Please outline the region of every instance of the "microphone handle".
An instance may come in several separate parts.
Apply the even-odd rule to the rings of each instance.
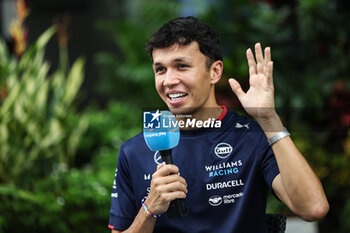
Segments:
[[[185,201],[185,199],[176,199],[171,202],[167,211],[168,218],[169,217],[183,217],[187,215],[189,211],[189,210]],[[167,164],[173,164],[171,150],[163,150],[159,151],[160,154],[163,162],[164,162]]]

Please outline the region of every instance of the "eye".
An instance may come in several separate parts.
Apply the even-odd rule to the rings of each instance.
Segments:
[[[188,65],[184,64],[179,64],[178,67],[179,69],[183,69],[189,67]]]
[[[165,71],[165,68],[161,66],[155,68],[155,73],[159,73]]]

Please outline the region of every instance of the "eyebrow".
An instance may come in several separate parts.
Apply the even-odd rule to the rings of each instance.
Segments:
[[[186,57],[178,57],[180,58],[176,58],[171,62],[175,63],[173,62],[191,62],[191,59]],[[160,62],[155,62],[154,64],[153,62],[153,67],[161,66],[163,64]]]

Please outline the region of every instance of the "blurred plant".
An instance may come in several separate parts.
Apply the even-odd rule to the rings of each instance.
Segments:
[[[137,1],[137,8],[129,15],[113,20],[102,20],[96,25],[101,29],[111,34],[118,51],[112,52],[101,52],[96,57],[96,61],[99,67],[101,80],[99,86],[101,95],[108,99],[112,98],[145,106],[158,106],[163,104],[154,87],[154,76],[151,61],[146,51],[142,46],[146,43],[149,37],[160,25],[174,17],[178,16],[180,8],[179,3],[172,1],[153,0],[151,1],[145,0]]]
[[[80,139],[86,127],[87,121],[83,116],[76,115],[72,103],[82,83],[84,62],[81,58],[77,59],[69,70],[62,66],[63,61],[57,70],[49,74],[50,64],[44,59],[45,47],[56,29],[52,27],[45,31],[32,46],[20,53],[25,45],[22,40],[14,40],[14,48],[22,48],[16,51],[16,56],[12,55],[8,50],[4,41],[0,37],[0,90],[6,89],[6,95],[2,95],[0,102],[0,183],[15,187],[28,188],[32,186],[32,179],[49,174],[54,163],[65,163],[69,165],[73,163],[75,152]],[[17,10],[19,22],[23,22],[23,16]],[[17,24],[16,29],[24,27]],[[18,42],[23,45],[18,46]]]
[[[345,145],[349,142],[349,137],[342,141],[344,145],[343,151],[336,152],[323,145],[328,145],[327,140],[332,137],[333,133],[331,132],[316,132],[303,133],[294,133],[293,136],[294,141],[298,147],[304,154],[323,184],[330,206],[329,212],[326,217],[318,221],[320,232],[325,232],[346,233],[350,230],[348,222],[350,215],[349,209],[350,201],[350,172],[349,168],[350,164],[350,154]],[[332,141],[334,143],[338,142]]]
[[[35,179],[30,191],[6,186],[0,186],[0,197],[6,197],[0,204],[0,232],[13,233],[21,229],[29,232],[42,233],[46,232],[57,233],[72,233],[82,231],[87,233],[104,232],[111,232],[107,227],[110,204],[110,196],[117,159],[118,151],[123,141],[141,131],[142,127],[141,123],[142,117],[140,110],[118,102],[111,102],[105,111],[97,111],[93,108],[87,109],[86,116],[89,124],[86,134],[82,139],[78,151],[77,160],[84,159],[80,169],[70,168],[64,163],[55,163],[49,176]],[[86,160],[87,155],[90,161]]]
[[[16,10],[17,18],[11,22],[10,28],[10,32],[13,40],[14,40],[14,53],[19,57],[21,57],[26,48],[27,44],[26,43],[27,34],[27,30],[23,25],[23,24],[25,20],[28,15],[28,9],[25,0],[18,0],[16,4]]]
[[[68,49],[68,42],[69,38],[68,29],[70,22],[70,17],[69,15],[65,15],[61,18],[62,17],[57,17],[54,19],[54,23],[57,27],[57,36],[59,48],[59,55],[60,53],[59,60],[60,68],[66,72],[67,72],[69,64],[68,52],[67,47]]]
[[[118,102],[110,101],[105,110],[96,111],[96,108],[91,107],[87,108],[85,113],[89,123],[88,124],[89,126],[86,132],[86,136],[81,141],[76,159],[77,165],[83,165],[91,161],[96,155],[102,151],[117,151],[123,142],[142,131],[142,114],[141,110],[129,104]],[[116,159],[117,152],[113,155]]]
[[[14,54],[18,57],[21,57],[23,53],[26,48],[26,44],[27,30],[23,25],[24,22],[28,14],[28,9],[26,5],[24,0],[18,0],[16,5],[16,9],[17,18],[11,22],[10,28],[10,32],[13,42],[14,42],[13,49]],[[0,79],[0,101],[4,100],[7,96],[7,89],[6,85],[1,85],[4,83],[5,79]],[[1,69],[0,70],[0,77],[4,77],[1,75],[3,75]]]
[[[2,196],[7,196],[1,201],[0,208],[0,233],[14,233],[20,231],[42,233],[48,232],[55,233],[73,233],[81,231],[88,233],[103,232],[111,232],[107,227],[108,211],[110,204],[110,192],[114,176],[113,171],[115,167],[115,161],[110,159],[112,156],[105,155],[98,156],[99,162],[110,166],[100,167],[96,166],[79,170],[73,169],[69,169],[63,164],[58,165],[53,167],[51,175],[43,178],[38,178],[30,191],[9,187],[5,188],[0,185],[0,191]],[[108,175],[106,170],[109,170]]]
[[[52,184],[58,180],[48,178],[56,172],[58,168],[66,168],[65,171],[74,164],[74,157],[81,138],[87,127],[87,120],[84,115],[76,113],[73,104],[83,80],[84,59],[78,58],[69,69],[66,44],[60,43],[60,63],[57,70],[50,70],[50,64],[44,59],[46,45],[57,30],[63,29],[59,24],[46,30],[37,40],[34,44],[27,48],[26,39],[26,29],[23,24],[27,13],[24,1],[20,0],[17,3],[17,18],[11,25],[11,30],[13,41],[13,53],[8,49],[4,40],[0,37],[0,88],[1,92],[0,107],[0,232],[18,232],[18,229],[29,232],[52,232],[52,226],[65,232],[70,223],[58,225],[53,221],[58,215],[65,216],[65,210],[62,206],[62,201],[49,188],[56,187]],[[81,181],[86,174],[81,172],[79,181],[73,179],[69,179],[71,186],[75,181],[77,189],[87,185]],[[70,189],[64,188],[68,180],[63,179],[58,194],[69,193]],[[50,185],[45,189],[42,183]],[[50,223],[50,227],[46,224]]]

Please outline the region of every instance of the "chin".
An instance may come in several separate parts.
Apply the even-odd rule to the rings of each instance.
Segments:
[[[175,115],[176,114],[182,114],[187,112],[185,111],[186,109],[181,107],[177,107],[169,106],[168,104],[169,111]]]
[[[195,109],[196,108],[184,107],[176,107],[168,105],[169,111],[175,115],[186,115],[191,116]]]

